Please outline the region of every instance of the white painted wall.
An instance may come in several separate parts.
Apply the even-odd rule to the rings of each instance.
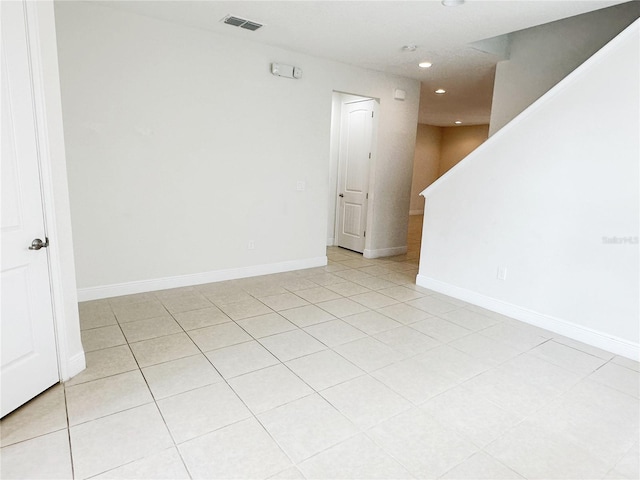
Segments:
[[[31,42],[32,68],[38,129],[45,217],[50,244],[47,252],[49,259],[59,367],[61,380],[67,380],[85,368],[85,358],[81,340],[77,300],[77,294],[66,163],[62,119],[54,11],[53,1],[27,2],[27,17]]]
[[[509,34],[510,46],[510,59],[498,63],[496,69],[491,114],[489,136],[495,133],[576,68],[640,16],[640,2],[628,2],[623,4],[534,27]]]
[[[78,283],[84,299],[323,264],[327,237],[331,109],[333,91],[353,92],[380,99],[380,127],[371,235],[377,249],[406,245],[406,226],[419,95],[418,82],[227,37],[84,2],[58,2],[56,8],[63,105]],[[271,61],[301,66],[305,75],[300,81],[271,76]],[[392,99],[394,87],[407,90],[407,101],[399,102]],[[306,181],[306,191],[295,191],[298,180]],[[255,250],[247,250],[249,240],[255,240]]]
[[[635,238],[636,243],[639,233],[639,164],[640,47],[639,21],[634,24],[446,174],[424,191],[426,207],[418,284],[425,286],[626,356],[639,358],[639,249],[637,243],[604,244],[603,237]],[[496,280],[498,266],[508,268],[506,281]]]

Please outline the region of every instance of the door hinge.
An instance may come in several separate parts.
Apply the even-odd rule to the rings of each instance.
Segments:
[[[373,118],[374,117],[374,113],[373,111],[371,117]]]
[[[368,193],[366,193],[366,199],[370,198],[369,197]]]
[[[365,229],[363,236],[366,238],[366,231]]]
[[[368,156],[369,159],[371,159],[371,151]]]

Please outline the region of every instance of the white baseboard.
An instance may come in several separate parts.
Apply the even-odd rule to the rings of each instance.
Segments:
[[[363,258],[376,258],[392,256],[405,254],[407,251],[407,246],[403,246],[401,247],[395,247],[379,249],[365,249],[363,253]]]
[[[334,244],[335,239],[333,238],[328,238],[327,241],[326,245],[329,246],[334,246],[335,242]]]
[[[268,264],[212,271],[193,274],[146,280],[78,289],[78,301],[85,301],[146,292],[168,289],[223,281],[291,271],[323,266],[327,265],[327,256],[319,257]]]
[[[422,215],[424,214],[424,210],[410,210],[409,215]]]
[[[416,279],[416,285],[430,289],[521,321],[553,332],[601,349],[638,361],[640,354],[640,344],[632,342],[558,318],[543,314],[472,291],[419,274]]]
[[[66,360],[66,368],[62,371],[64,372],[61,379],[62,381],[66,381],[83,371],[86,367],[86,361],[84,352],[80,352]]]

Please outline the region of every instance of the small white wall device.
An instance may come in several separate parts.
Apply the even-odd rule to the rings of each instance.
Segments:
[[[280,76],[285,78],[300,79],[302,76],[302,69],[294,66],[276,63],[271,63],[271,73],[276,76]]]

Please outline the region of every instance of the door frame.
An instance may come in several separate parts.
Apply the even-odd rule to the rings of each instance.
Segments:
[[[335,116],[336,112],[332,111],[331,138],[331,152],[335,151],[335,160],[330,159],[330,185],[329,214],[332,219],[333,235],[328,237],[327,246],[337,246],[337,236],[340,205],[337,198],[340,176],[339,154],[342,138],[342,108],[344,104],[373,100],[374,121],[372,125],[371,140],[371,160],[369,168],[369,196],[367,205],[366,224],[366,231],[372,232],[375,191],[375,171],[377,155],[377,142],[380,106],[380,98],[354,93],[343,92],[334,90],[333,95],[342,95],[353,97],[351,100],[341,101],[339,115]],[[371,233],[365,237],[365,252],[370,249],[372,238]]]
[[[44,235],[52,240],[46,251],[49,268],[49,280],[52,297],[52,309],[56,343],[59,378],[64,381],[81,372],[86,366],[85,357],[81,342],[72,240],[64,143],[61,102],[55,33],[55,23],[52,0],[36,2],[21,0],[24,7],[32,82],[38,158],[44,215]]]
[[[369,247],[366,234],[369,225],[370,211],[370,194],[372,190],[372,169],[374,165],[374,156],[373,152],[374,136],[374,125],[377,120],[375,117],[378,111],[376,101],[372,98],[360,98],[362,99],[342,102],[341,107],[341,116],[338,155],[337,189],[336,194],[342,189],[340,187],[345,179],[343,177],[345,160],[342,154],[346,141],[345,106],[371,102],[373,115],[371,126],[371,132],[369,149],[371,155],[369,160],[366,184],[367,199],[366,202],[366,209],[364,221],[364,247],[362,253]],[[342,207],[344,199],[336,199],[335,230],[335,245],[339,246],[339,232],[343,226],[342,226],[344,211]]]

